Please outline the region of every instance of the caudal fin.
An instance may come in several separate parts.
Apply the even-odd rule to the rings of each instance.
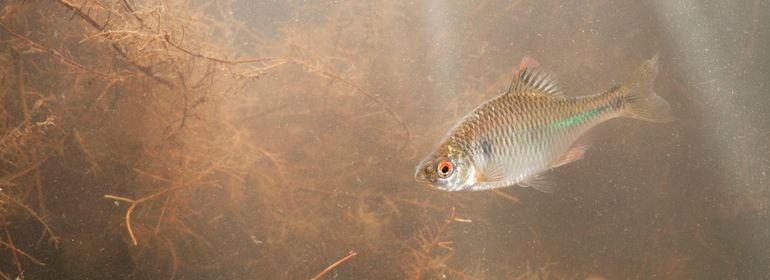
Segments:
[[[658,54],[644,63],[624,81],[619,90],[623,92],[625,96],[625,102],[623,116],[630,117],[653,122],[663,123],[672,121],[676,119],[668,103],[654,92],[652,88],[656,77],[658,73]]]

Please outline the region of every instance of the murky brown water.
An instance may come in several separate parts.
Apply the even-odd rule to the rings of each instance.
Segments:
[[[770,19],[763,12],[770,8],[768,1],[658,1],[640,4],[636,1],[507,1],[475,3],[437,1],[397,2],[147,1],[60,1],[0,1],[0,202],[0,279],[435,279],[757,279],[770,278],[770,233],[768,180],[770,117],[767,77],[770,64]],[[523,56],[531,56],[553,72],[570,97],[605,91],[655,53],[660,53],[661,70],[654,90],[671,104],[680,120],[665,125],[618,118],[591,130],[591,147],[585,159],[552,171],[559,188],[552,195],[514,186],[496,192],[448,193],[423,187],[414,181],[414,166],[462,116],[504,88]]]

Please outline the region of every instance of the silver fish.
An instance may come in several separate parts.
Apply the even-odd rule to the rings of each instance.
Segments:
[[[553,193],[555,185],[544,171],[570,163],[583,157],[587,146],[583,141],[577,141],[586,131],[607,120],[619,117],[627,117],[656,122],[669,122],[675,118],[667,102],[654,93],[652,87],[658,71],[657,55],[644,63],[621,84],[605,92],[589,96],[569,97],[562,95],[551,74],[523,61],[521,69],[513,79],[508,89],[500,95],[482,104],[469,114],[446,135],[437,149],[416,167],[416,180],[446,191],[480,191],[517,185],[534,188],[547,193]]]

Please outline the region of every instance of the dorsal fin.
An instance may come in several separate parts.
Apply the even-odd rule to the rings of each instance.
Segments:
[[[535,61],[530,58],[525,57],[520,67],[521,68],[513,78],[507,92],[509,94],[535,93],[553,97],[562,96],[562,93],[555,80],[553,74],[536,66],[537,62],[524,62],[527,60]]]
[[[518,71],[521,71],[527,68],[532,68],[539,67],[539,62],[531,57],[527,56],[526,56],[524,57],[523,57],[520,63]]]

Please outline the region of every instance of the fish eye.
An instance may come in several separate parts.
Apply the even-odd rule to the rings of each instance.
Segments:
[[[442,161],[437,164],[436,171],[440,178],[445,178],[451,175],[453,171],[453,165],[451,162],[447,161]]]

